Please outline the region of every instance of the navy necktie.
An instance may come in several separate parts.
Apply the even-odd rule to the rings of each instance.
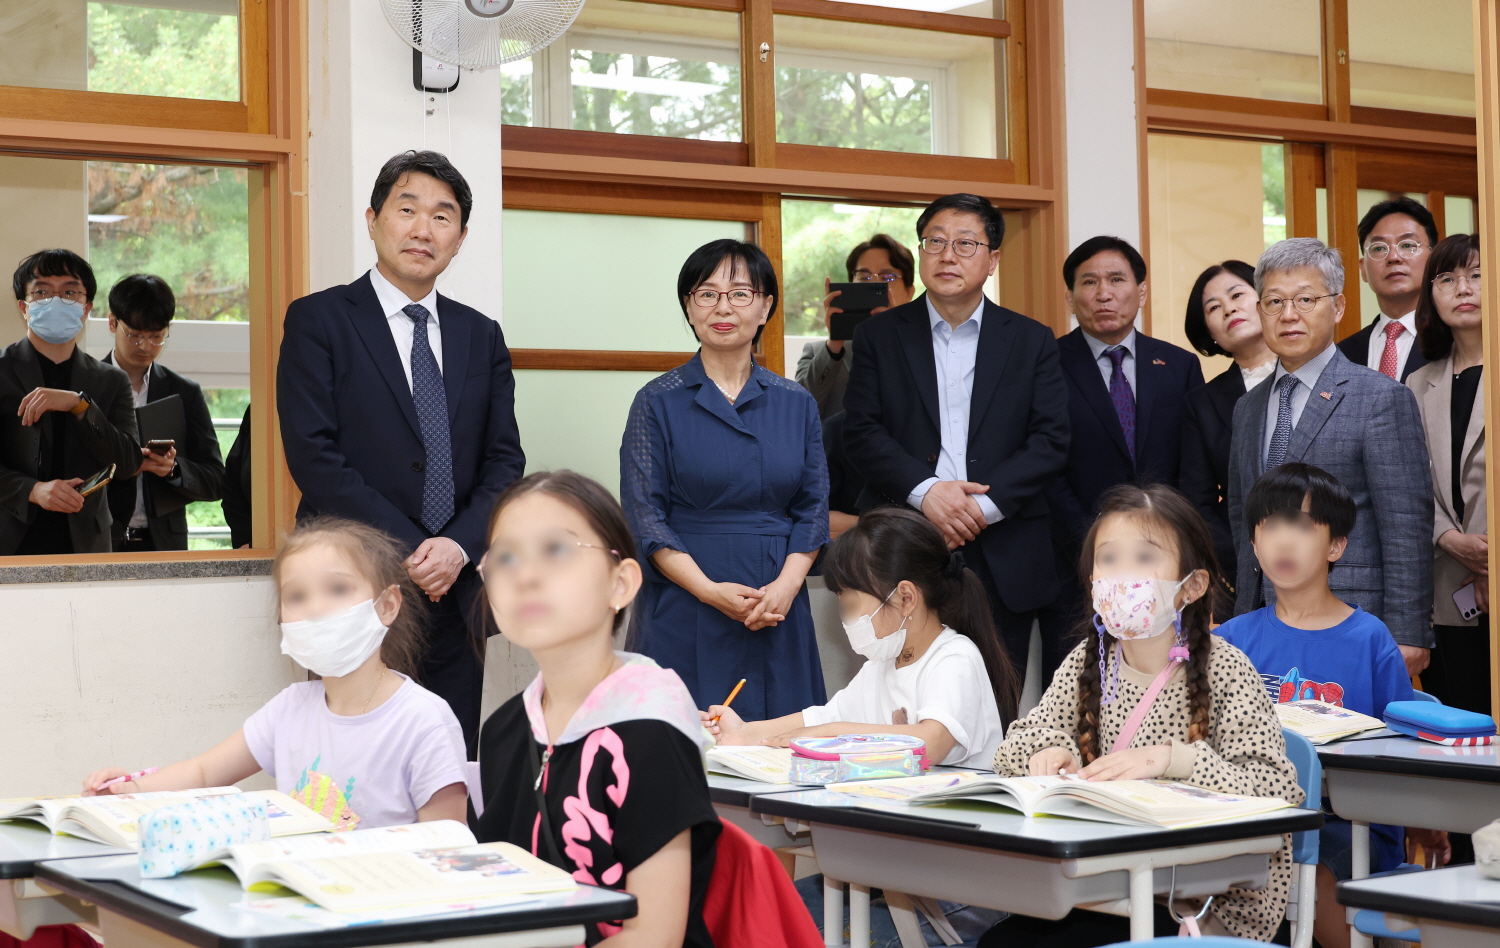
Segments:
[[[1289,447],[1292,428],[1292,399],[1298,380],[1293,374],[1287,373],[1277,383],[1279,402],[1277,420],[1274,428],[1266,461],[1266,470],[1268,471],[1284,463]]]
[[[1135,397],[1123,368],[1123,359],[1127,351],[1121,345],[1105,349],[1104,353],[1112,363],[1112,371],[1109,384],[1109,393],[1123,431],[1125,443],[1132,463],[1135,459],[1136,411]]]
[[[426,455],[424,488],[421,518],[422,524],[435,536],[446,524],[454,512],[454,488],[452,468],[451,437],[445,389],[442,376],[428,338],[427,325],[430,314],[422,304],[414,303],[404,306],[403,311],[413,322],[413,341],[410,360],[412,392]]]

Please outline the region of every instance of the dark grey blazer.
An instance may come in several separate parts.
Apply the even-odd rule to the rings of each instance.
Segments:
[[[1433,592],[1431,520],[1433,507],[1430,464],[1419,409],[1409,388],[1379,373],[1351,362],[1337,351],[1319,378],[1294,429],[1286,460],[1312,464],[1337,477],[1353,497],[1359,512],[1344,555],[1330,573],[1330,587],[1340,598],[1383,619],[1398,644],[1430,648],[1434,643],[1430,620]],[[1245,498],[1264,467],[1263,447],[1268,404],[1274,385],[1274,375],[1243,396],[1235,407],[1229,471],[1229,517],[1238,556],[1237,615],[1275,601],[1275,589],[1262,579],[1244,516]]]

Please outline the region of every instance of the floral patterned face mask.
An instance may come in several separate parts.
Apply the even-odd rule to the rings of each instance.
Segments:
[[[1174,582],[1157,579],[1115,579],[1096,579],[1092,585],[1093,606],[1097,614],[1096,625],[1119,640],[1135,640],[1155,637],[1178,623],[1179,612],[1175,607],[1175,596],[1187,579]]]

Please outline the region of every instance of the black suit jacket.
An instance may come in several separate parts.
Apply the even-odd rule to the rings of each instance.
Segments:
[[[389,326],[367,274],[351,284],[331,288],[294,301],[287,312],[278,368],[277,403],[287,465],[302,495],[298,519],[325,512],[378,526],[412,549],[432,534],[420,524],[426,455],[412,394]],[[456,513],[437,534],[455,540],[476,564],[484,552],[488,517],[499,494],[523,473],[524,461],[514,414],[514,383],[510,356],[498,323],[471,308],[439,295],[437,304],[443,356],[443,376],[450,426]]]
[[[1336,344],[1346,358],[1358,365],[1378,370],[1378,366],[1368,366],[1370,338],[1373,332],[1375,323],[1371,323]],[[1414,340],[1405,362],[1401,370],[1399,381],[1403,383],[1412,372],[1428,363],[1422,353],[1419,340]]]
[[[225,476],[221,506],[226,524],[231,528],[231,543],[233,548],[239,548],[252,542],[251,408],[247,407],[239,427],[237,435],[225,459]]]
[[[1237,558],[1228,512],[1228,475],[1235,405],[1246,392],[1243,375],[1238,365],[1231,365],[1228,369],[1207,383],[1190,391],[1185,398],[1182,427],[1182,451],[1179,487],[1207,521],[1214,539],[1217,557],[1226,580],[1233,588],[1237,575]]]
[[[151,367],[147,391],[148,403],[175,395],[180,397],[185,419],[185,439],[177,448],[177,476],[169,480],[146,471],[130,478],[117,478],[108,487],[113,537],[117,547],[123,542],[125,530],[134,514],[138,479],[145,478],[147,526],[156,550],[186,550],[188,546],[186,506],[190,502],[219,500],[225,473],[218,440],[201,386],[158,363]],[[102,361],[114,365],[111,351]]]
[[[1053,507],[1054,538],[1066,568],[1064,575],[1068,581],[1077,575],[1077,558],[1083,538],[1095,518],[1101,496],[1110,488],[1123,483],[1178,485],[1183,407],[1185,392],[1203,384],[1200,360],[1193,353],[1137,332],[1135,359],[1136,440],[1134,461],[1127,449],[1124,433],[1099,366],[1081,329],[1076,329],[1057,341],[1060,359],[1068,389],[1071,436],[1067,467],[1048,489]]]
[[[1057,589],[1048,524],[1047,485],[1064,469],[1069,441],[1067,394],[1052,332],[1042,324],[985,300],[973,380],[967,446],[967,479],[990,486],[988,494],[1004,518],[983,530],[977,539],[1006,608],[1023,613],[1052,601]],[[861,508],[885,502],[904,506],[913,487],[933,476],[941,444],[937,382],[931,330],[925,297],[874,316],[855,330],[859,359],[853,364],[845,397],[845,448],[851,462],[867,479]]]
[[[20,401],[34,389],[42,386],[41,357],[25,337],[0,351],[0,511],[0,555],[13,555],[40,508],[29,501],[29,493],[37,481],[41,458],[52,451],[48,425],[23,426],[17,414]],[[90,407],[80,415],[67,417],[63,478],[87,478],[113,462],[117,478],[132,477],[141,461],[131,387],[125,372],[90,357],[81,346],[75,346],[71,371],[71,386],[89,395]],[[107,553],[111,550],[109,509],[105,489],[88,496],[81,511],[67,515],[74,553]]]

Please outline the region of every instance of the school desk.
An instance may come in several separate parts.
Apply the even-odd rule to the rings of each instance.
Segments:
[[[798,788],[785,784],[774,784],[755,781],[740,777],[710,773],[707,777],[712,805],[721,819],[733,823],[748,833],[754,839],[772,849],[799,843],[786,829],[782,819],[774,817],[757,815],[751,812],[751,798],[766,793],[784,793]]]
[[[1282,834],[1320,828],[1323,816],[1315,810],[1291,808],[1255,817],[1178,830],[1056,818],[1030,818],[986,804],[957,802],[936,806],[910,806],[822,790],[756,795],[751,801],[752,812],[783,817],[791,830],[809,827],[820,867],[827,877],[851,884],[850,944],[863,944],[868,937],[868,889],[874,887],[1057,920],[1078,906],[1130,917],[1132,939],[1150,939],[1153,934],[1153,897],[1173,891],[1179,897],[1208,896],[1235,886],[1265,884],[1271,855],[1282,846]]]
[[[1387,918],[1387,924],[1395,931],[1415,926],[1420,930],[1422,948],[1475,948],[1495,945],[1500,939],[1500,880],[1483,878],[1472,864],[1429,871],[1342,882],[1337,887],[1337,902],[1352,909],[1372,909],[1396,918]]]
[[[199,870],[167,879],[141,879],[137,856],[133,854],[41,862],[35,869],[38,884],[97,905],[99,929],[108,948],[365,948],[369,946],[439,943],[439,948],[555,948],[582,944],[586,924],[632,917],[637,913],[634,896],[586,886],[571,892],[527,897],[530,901],[456,914],[434,915],[339,928],[323,927],[304,921],[262,914],[235,907],[234,903],[265,896],[247,894],[227,868]]]
[[[38,823],[26,820],[0,822],[0,930],[23,941],[31,937],[36,927],[43,925],[94,923],[95,914],[92,908],[71,897],[53,895],[41,890],[32,878],[37,864],[45,860],[77,858],[121,853],[127,851],[70,836],[57,836]]]

